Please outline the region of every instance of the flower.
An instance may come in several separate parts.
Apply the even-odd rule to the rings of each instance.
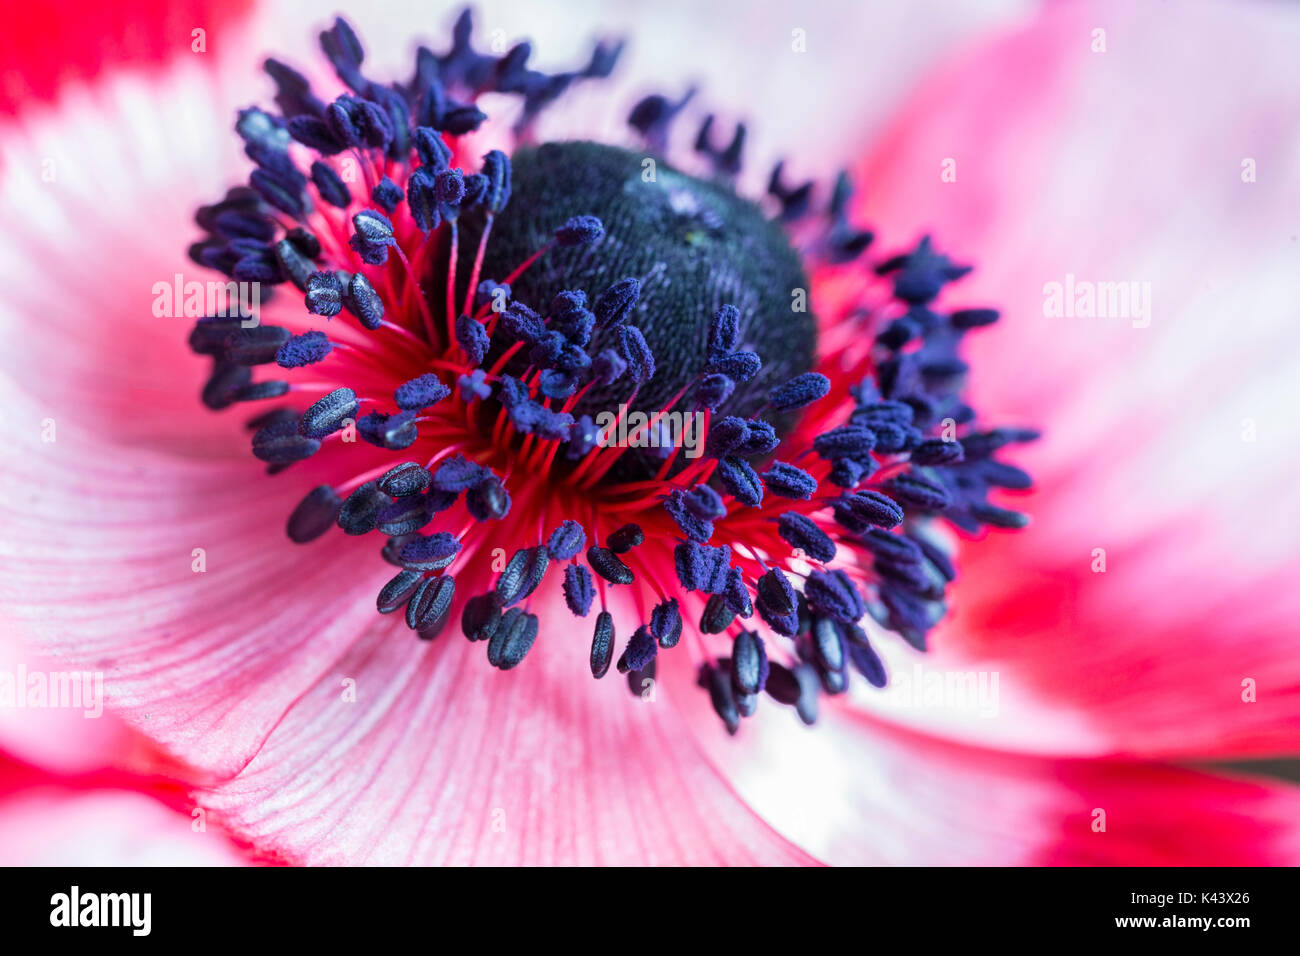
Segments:
[[[5,479],[27,504],[17,527],[31,530],[12,581],[30,593],[51,565],[62,571],[38,605],[27,595],[13,609],[25,628],[72,658],[111,665],[113,705],[192,765],[203,803],[265,850],[298,860],[585,860],[795,862],[808,859],[767,830],[764,818],[823,859],[1139,859],[1145,851],[1178,843],[1191,820],[1221,819],[1227,833],[1201,849],[1202,858],[1271,859],[1284,839],[1289,793],[1175,770],[1103,760],[1066,762],[977,750],[855,714],[871,697],[823,708],[822,729],[791,739],[799,724],[763,706],[737,737],[695,732],[695,712],[712,710],[715,696],[677,691],[697,675],[682,649],[657,656],[657,695],[673,707],[648,707],[576,672],[589,655],[588,640],[538,643],[512,675],[495,674],[445,635],[424,647],[374,613],[374,549],[344,538],[312,553],[270,539],[298,499],[279,488],[298,471],[315,476],[322,460],[315,454],[267,482],[249,483],[228,430],[188,414],[168,382],[183,368],[165,347],[107,328],[101,349],[65,350],[60,410],[94,406],[100,427],[94,435],[60,412],[61,469],[19,463]],[[171,430],[145,429],[139,406],[119,384],[142,367],[126,357],[152,351],[168,360],[149,372]],[[353,226],[358,255],[395,260],[400,224],[382,210]],[[857,609],[853,588],[828,573],[812,586],[817,607],[851,617]],[[341,310],[317,326],[333,348],[346,288],[325,279],[315,283],[320,308]],[[813,300],[817,306],[853,278],[852,268],[817,272]],[[741,688],[762,670],[761,651],[742,641],[735,655]],[[439,378],[448,400],[481,405],[485,376],[467,385]],[[1090,839],[1097,803],[1104,803],[1125,840]],[[886,502],[868,497],[842,516],[850,521],[890,518]],[[308,419],[309,431],[369,396],[356,390]],[[17,420],[39,413],[39,388],[8,395]],[[77,513],[77,537],[66,536],[56,503],[100,503]],[[206,569],[196,576],[187,546],[184,567],[171,568],[181,539],[205,551]],[[661,542],[645,527],[622,534],[634,555]],[[760,817],[697,758],[704,748]],[[314,337],[296,341],[285,358],[318,355],[324,346]],[[863,436],[840,433],[822,447],[851,453]],[[928,245],[912,247],[930,274],[944,271]],[[628,669],[656,646],[642,636],[635,644]],[[560,590],[537,617],[566,614]],[[1243,811],[1261,820],[1254,828],[1227,823]],[[962,569],[976,568],[983,543],[963,556]],[[687,561],[685,576],[708,572],[708,561]],[[632,339],[620,361],[646,358]],[[886,661],[903,649],[872,641]],[[424,479],[407,467],[388,480]],[[745,493],[744,472],[736,467],[731,483]],[[527,332],[530,317],[520,311],[513,327]],[[141,615],[134,629],[122,626],[123,613]],[[790,808],[814,811],[811,819],[791,819]],[[514,499],[499,528],[521,507],[522,495]],[[832,397],[845,377],[826,375]],[[652,608],[624,608],[653,622]],[[798,371],[788,392],[805,395]],[[798,426],[781,437],[783,445],[802,436]],[[602,552],[595,563],[622,575]],[[772,476],[798,489],[796,474]],[[753,759],[770,747],[781,759]],[[789,519],[793,534],[813,532]],[[996,792],[996,803],[971,797]]]

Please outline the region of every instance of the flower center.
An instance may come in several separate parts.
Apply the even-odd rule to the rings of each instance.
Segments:
[[[740,314],[738,348],[759,354],[764,362],[758,374],[737,387],[715,414],[747,417],[758,413],[772,388],[813,367],[816,345],[815,319],[806,308],[808,282],[799,258],[780,225],[727,186],[689,176],[650,156],[617,147],[587,142],[568,142],[521,149],[513,157],[513,199],[496,219],[482,274],[502,276],[550,239],[557,224],[581,214],[593,214],[603,222],[607,235],[600,244],[553,249],[512,284],[512,297],[528,303],[547,304],[562,290],[583,289],[591,300],[626,275],[640,278],[641,296],[628,322],[639,327],[655,357],[656,374],[639,388],[629,409],[650,413],[667,406],[674,395],[698,377],[709,361],[708,336],[710,317],[724,304],[736,305]],[[630,397],[626,378],[607,385],[593,387],[574,408],[575,416],[614,412]],[[633,449],[610,474],[612,480],[647,479],[662,464],[654,449]],[[617,328],[594,334],[590,354],[618,346]],[[516,372],[528,364],[519,358]]]
[[[517,132],[575,81],[608,75],[620,48],[598,43],[584,69],[550,76],[527,68],[527,43],[498,58],[475,53],[464,14],[443,57],[421,47],[411,84],[386,86],[363,76],[361,43],[342,19],[322,35],[322,48],[349,92],[326,104],[296,70],[268,60],[283,117],[249,107],[235,126],[255,167],[248,182],[195,216],[205,233],[190,257],[237,280],[279,285],[305,308],[271,308],[283,324],[249,324],[224,312],[199,318],[189,344],[213,363],[201,400],[212,409],[286,399],[250,421],[253,454],[274,474],[299,464],[319,481],[291,512],[284,530],[301,545],[337,529],[348,535],[383,534],[382,558],[399,570],[379,591],[375,606],[430,641],[454,623],[502,671],[518,667],[534,644],[568,640],[568,626],[550,624],[543,587],[591,630],[590,675],[598,680],[616,666],[639,696],[655,673],[657,653],[687,642],[715,711],[733,734],[764,692],[812,723],[819,695],[844,693],[851,668],[878,687],[887,677],[871,643],[888,629],[920,650],[944,613],[954,566],[931,526],[940,518],[966,532],[1024,526],[1027,517],[989,501],[990,491],[1028,489],[1030,476],[993,456],[1006,445],[1034,439],[1032,429],[986,428],[965,397],[966,362],[958,354],[966,333],[998,320],[996,309],[941,306],[943,289],[969,272],[923,238],[914,249],[880,260],[868,254],[874,235],[850,221],[851,183],[841,174],[815,216],[813,183],[787,186],[778,163],[766,191],[779,207],[780,225],[733,191],[745,129],[719,150],[706,117],[693,147],[714,165],[717,181],[689,176],[658,160],[671,119],[690,101],[646,96],[628,118],[657,155],[581,141],[488,152],[475,167],[469,135],[487,119],[473,99],[488,90],[522,97]],[[809,311],[805,259],[844,291],[824,298],[821,333]],[[797,253],[785,236],[793,225],[807,247]]]

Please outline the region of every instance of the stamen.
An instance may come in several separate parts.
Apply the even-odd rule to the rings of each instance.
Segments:
[[[200,398],[212,410],[289,395],[302,405],[275,408],[250,420],[252,451],[274,475],[311,456],[340,475],[310,490],[288,517],[286,534],[298,544],[320,539],[333,524],[347,534],[384,533],[383,560],[398,570],[377,592],[378,613],[402,610],[410,630],[431,641],[459,608],[461,631],[502,671],[518,666],[544,631],[531,603],[544,587],[558,587],[571,614],[586,619],[599,596],[588,665],[597,679],[615,662],[636,695],[684,635],[701,683],[729,733],[756,710],[760,692],[814,722],[821,693],[843,693],[851,671],[880,687],[887,675],[860,622],[894,631],[917,649],[944,613],[955,566],[926,528],[940,518],[965,531],[1024,526],[1026,516],[989,501],[990,491],[1028,489],[1030,476],[994,455],[1037,434],[1023,429],[981,429],[963,391],[969,366],[958,350],[963,337],[998,320],[996,309],[940,305],[947,286],[970,271],[938,251],[929,236],[909,251],[857,267],[861,290],[821,318],[790,311],[789,289],[809,287],[805,267],[781,227],[813,211],[814,183],[787,186],[778,163],[767,185],[775,220],[733,190],[747,129],[716,147],[710,115],[694,142],[717,176],[706,182],[662,164],[653,184],[640,179],[642,154],[580,141],[485,154],[478,173],[460,167],[470,148],[463,137],[488,119],[473,101],[488,90],[522,100],[516,135],[575,81],[607,75],[621,47],[598,43],[584,68],[551,76],[530,68],[527,43],[499,57],[475,52],[466,14],[442,56],[421,47],[410,84],[370,81],[357,35],[340,19],[320,36],[324,53],[348,92],[326,104],[297,71],[267,60],[282,117],[254,108],[240,111],[235,127],[254,166],[248,181],[195,215],[206,236],[189,247],[192,260],[239,280],[296,288],[305,307],[268,304],[276,321],[246,329],[238,318],[201,317],[189,340],[212,364]],[[851,183],[841,174],[817,220],[800,226],[814,264],[835,265],[867,257],[874,235],[850,222]],[[628,119],[658,154],[667,150],[669,125],[695,93],[643,98]],[[489,592],[455,600],[456,573],[484,556],[503,533],[520,542]],[[609,585],[625,588],[636,618],[616,622],[606,600]],[[352,190],[334,156],[355,156],[366,185]],[[476,252],[461,269],[461,234]],[[631,635],[615,659],[615,629]]]

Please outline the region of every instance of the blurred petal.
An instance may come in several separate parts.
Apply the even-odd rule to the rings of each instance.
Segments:
[[[860,146],[862,132],[885,120],[892,105],[917,79],[967,37],[993,29],[1020,16],[1031,4],[1026,0],[987,0],[978,4],[939,0],[917,0],[908,4],[838,3],[793,5],[783,2],[660,0],[653,5],[593,3],[588,0],[561,0],[543,5],[525,0],[496,0],[471,5],[482,44],[499,55],[526,38],[533,44],[533,62],[547,69],[584,62],[594,37],[626,38],[629,45],[609,81],[574,90],[564,107],[543,118],[541,131],[558,137],[632,143],[625,119],[634,102],[651,91],[678,97],[693,84],[700,89],[694,104],[675,132],[682,155],[687,154],[704,114],[716,111],[724,129],[741,120],[748,126],[744,181],[752,192],[762,193],[773,162],[786,156],[791,176],[828,176],[844,166]],[[406,75],[416,39],[441,52],[460,3],[431,16],[423,0],[349,0],[326,9],[308,0],[281,0],[259,8],[261,31],[280,50],[314,56],[303,41],[316,39],[314,31],[335,9],[354,24],[376,69]]]
[[[195,191],[217,195],[240,150],[213,119],[237,93],[216,86],[210,74],[186,63],[157,86],[118,76],[83,97],[70,97],[59,115],[27,120],[21,137],[10,140],[0,209],[30,230],[1,237],[4,296],[0,297],[0,336],[22,347],[3,351],[0,391],[11,412],[0,427],[21,454],[0,474],[8,533],[0,558],[6,570],[0,592],[9,616],[51,652],[88,669],[105,671],[106,693],[119,714],[209,773],[232,774],[249,759],[268,728],[373,614],[374,586],[355,582],[357,601],[342,587],[356,543],[348,540],[306,570],[281,530],[303,487],[267,479],[247,459],[248,435],[236,423],[261,409],[212,416],[196,400],[204,369],[185,347],[186,319],[153,316],[153,283],[193,272],[183,249],[197,231],[190,223]],[[304,610],[281,601],[285,580],[336,594],[342,613],[316,603]],[[51,183],[39,177],[40,156],[54,157],[57,174]],[[192,571],[195,549],[202,549],[206,572]],[[42,439],[49,422],[54,440]]]
[[[739,794],[779,832],[826,863],[846,865],[1296,865],[1300,857],[1300,787],[1216,776],[1147,762],[1039,757],[970,747],[896,728],[840,707],[826,708],[816,727],[803,727],[793,714],[765,705],[733,740],[695,721],[699,745],[734,782]],[[707,710],[707,702],[686,699],[684,707]]]
[[[1096,4],[1049,6],[1029,27],[983,47],[926,84],[860,169],[869,196],[862,216],[904,244],[921,223],[946,250],[975,261],[978,269],[947,300],[952,307],[993,305],[1004,310],[1003,325],[971,337],[976,405],[993,419],[1043,426],[1046,438],[1020,456],[1041,491],[1018,505],[1035,517],[1027,533],[994,537],[969,551],[950,621],[934,642],[955,660],[1002,671],[1003,686],[1075,711],[1092,728],[1059,741],[1076,753],[1243,756],[1295,752],[1300,735],[1300,662],[1295,653],[1300,502],[1293,493],[1300,434],[1293,408],[1300,371],[1300,333],[1288,311],[1297,297],[1295,196],[1300,185],[1300,88],[1277,80],[1293,73],[1300,14],[1279,4],[1189,5],[1171,9]],[[1150,318],[1056,318],[1045,313],[1045,285],[1069,276],[1082,281],[1150,283]],[[956,160],[956,182],[941,180],[942,163]],[[1102,29],[1106,52],[1092,51]],[[1258,180],[1244,181],[1248,159]],[[1103,548],[1105,572],[1093,571]]]
[[[196,196],[220,195],[241,154],[237,139],[229,133],[237,104],[257,86],[248,77],[229,84],[216,78],[242,69],[251,57],[233,52],[216,71],[189,60],[171,70],[162,84],[131,75],[116,75],[91,90],[70,92],[60,110],[31,116],[10,128],[0,142],[0,212],[5,222],[24,224],[0,237],[0,338],[15,345],[0,354],[0,371],[34,397],[57,426],[92,428],[101,439],[210,456],[234,449],[231,423],[201,412],[196,400],[204,368],[186,349],[187,319],[154,316],[155,283],[173,283],[177,273],[194,273],[185,248],[200,234],[192,222]]]
[[[10,4],[5,11],[5,29],[0,35],[0,60],[6,67],[0,87],[0,115],[26,113],[44,102],[54,101],[70,83],[93,82],[103,72],[123,68],[137,70],[159,69],[177,58],[200,56],[226,39],[226,30],[246,15],[252,0],[123,0],[107,5],[79,0],[49,0],[38,5]]]
[[[60,671],[59,663],[38,658],[28,652],[11,632],[0,637],[0,674],[14,683],[15,699],[0,707],[0,752],[52,771],[81,772],[112,766],[135,753],[140,740],[113,715],[104,712],[102,697],[95,690],[94,676],[75,675],[79,693],[74,706],[33,708],[18,705],[19,693],[26,702],[30,676],[37,673],[47,686]]]
[[[242,866],[247,860],[217,825],[209,825],[204,812],[193,811],[182,798],[183,790],[163,778],[107,773],[80,775],[50,775],[0,756],[0,866]]]

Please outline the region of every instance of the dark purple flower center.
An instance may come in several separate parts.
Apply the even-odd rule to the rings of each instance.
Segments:
[[[585,213],[597,216],[607,235],[598,245],[555,249],[512,284],[512,296],[526,303],[549,303],[563,290],[582,290],[593,303],[604,289],[626,276],[638,277],[641,296],[625,322],[640,329],[654,356],[657,374],[637,392],[634,408],[647,412],[663,408],[676,393],[697,378],[710,362],[708,335],[711,316],[726,303],[739,311],[737,349],[761,356],[761,370],[750,380],[736,383],[731,397],[717,408],[717,414],[748,417],[762,410],[771,389],[812,368],[816,349],[816,321],[807,307],[809,279],[782,226],[725,183],[707,181],[681,173],[654,155],[591,142],[566,142],[521,149],[513,157],[513,200],[496,219],[483,272],[488,276],[503,275],[550,239],[556,224]],[[578,416],[616,408],[630,396],[625,379],[592,389],[573,411]],[[661,463],[654,455],[639,450],[610,476],[621,480],[649,476]],[[595,332],[587,350],[593,355],[619,346],[618,328]],[[521,371],[527,361],[518,359],[513,370]],[[468,281],[469,265],[460,268]]]

